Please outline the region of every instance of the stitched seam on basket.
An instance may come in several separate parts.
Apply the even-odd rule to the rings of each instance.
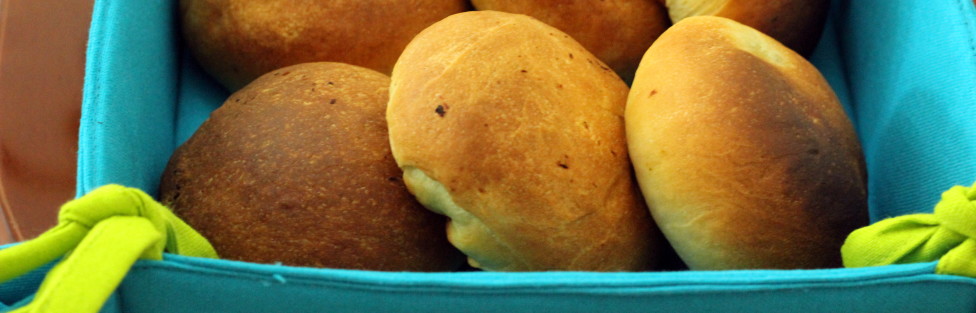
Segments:
[[[103,75],[103,43],[107,28],[104,17],[111,11],[112,1],[97,1],[94,8],[92,20],[97,22],[97,28],[89,30],[89,38],[86,62],[86,79],[90,77],[91,81],[85,83],[87,90],[83,91],[83,98],[88,100],[81,103],[89,105],[82,107],[82,113],[88,115],[84,133],[79,133],[79,138],[85,138],[85,143],[88,147],[84,151],[84,157],[79,157],[78,172],[83,175],[76,185],[76,194],[80,195],[88,192],[94,180],[90,161],[94,159],[96,143],[94,139],[96,131],[93,127],[97,127],[96,118],[92,105],[99,102],[101,98],[101,83]]]
[[[333,281],[321,282],[302,281],[301,278],[289,277],[287,285],[294,285],[302,287],[321,287],[351,290],[377,291],[420,294],[434,292],[445,294],[491,294],[495,295],[514,294],[525,294],[561,296],[568,295],[599,295],[614,294],[621,297],[633,296],[648,292],[658,292],[662,294],[690,292],[716,294],[736,294],[775,291],[785,289],[848,289],[908,283],[900,280],[918,275],[918,273],[888,277],[879,277],[859,281],[847,280],[835,283],[808,282],[792,283],[763,283],[759,284],[742,282],[725,284],[719,282],[701,283],[685,283],[679,286],[686,286],[690,289],[664,290],[662,288],[673,288],[680,285],[641,285],[637,283],[625,285],[575,285],[571,284],[538,286],[445,286],[413,284],[394,285],[378,283],[366,283]],[[200,272],[186,269],[151,266],[138,266],[131,271],[153,269],[165,272],[188,273],[206,276],[227,278],[253,281],[257,283],[274,281],[271,275],[264,279],[258,277],[242,276],[219,272]],[[974,287],[974,283],[959,281],[936,281],[928,279],[913,282],[933,282]],[[743,287],[736,290],[689,290],[693,288],[706,288],[708,287]],[[585,290],[587,289],[603,289],[601,290]]]
[[[208,264],[198,264],[192,260],[213,260],[202,258],[188,257],[189,260],[185,261],[176,260],[164,263],[149,263],[135,264],[134,266],[150,268],[172,268],[190,272],[225,273],[232,272],[236,275],[243,273],[254,276],[261,276],[265,275],[257,271],[268,272],[268,270],[245,269],[243,270]],[[805,278],[804,281],[813,283],[822,282],[826,280],[835,281],[842,279],[856,281],[883,279],[906,277],[928,274],[934,274],[934,264],[933,265],[915,268],[898,272],[893,275],[893,273],[871,273],[861,274],[856,277],[852,278],[848,275],[840,275],[836,274]],[[300,279],[313,279],[302,273],[286,273]],[[672,280],[665,282],[661,282],[661,284],[672,284],[676,282]],[[603,284],[590,284],[586,286],[603,286]],[[332,279],[338,281],[345,281],[349,279],[345,277],[338,280]],[[758,282],[754,279],[750,279],[749,283],[753,283]],[[737,280],[736,283],[742,283],[742,280]],[[781,283],[775,281],[771,283]]]
[[[105,22],[105,16],[111,11],[112,1],[109,0],[102,11],[100,26],[98,32],[99,38],[98,43],[94,49],[95,61],[93,65],[94,70],[92,74],[93,78],[91,103],[88,109],[89,117],[87,121],[88,126],[86,134],[89,146],[87,150],[86,165],[86,172],[84,185],[82,189],[86,194],[94,183],[94,178],[97,174],[92,172],[97,169],[92,163],[97,155],[97,151],[100,145],[96,140],[99,129],[97,122],[99,116],[96,104],[100,104],[103,98],[102,93],[102,86],[104,74],[104,55],[105,51],[104,42],[108,31]]]
[[[448,293],[490,293],[500,291],[534,292],[545,293],[552,292],[562,288],[569,288],[558,291],[563,294],[574,293],[593,294],[580,289],[592,288],[615,289],[649,289],[672,288],[676,286],[673,282],[647,285],[646,282],[632,282],[624,284],[576,284],[572,283],[524,286],[506,286],[502,285],[480,286],[454,285],[438,285],[429,283],[395,284],[380,282],[351,282],[340,279],[318,278],[320,282],[313,278],[290,276],[287,284],[312,287],[334,287],[353,288],[365,290],[382,290],[393,291],[407,289],[418,291],[436,291]],[[861,277],[857,279],[847,279],[835,282],[826,282],[822,280],[811,280],[795,282],[751,282],[739,281],[728,283],[724,283],[716,281],[708,282],[684,282],[679,286],[698,287],[729,287],[733,286],[777,288],[778,286],[794,288],[799,285],[810,288],[817,287],[821,284],[831,284],[822,287],[842,287],[846,288],[862,286],[866,283],[883,284],[889,280],[905,279],[921,275],[936,275],[926,271],[913,271],[890,276]],[[227,278],[260,282],[273,281],[272,273],[265,275],[254,273],[248,273],[243,275],[220,271],[167,267],[151,264],[143,264],[132,267],[132,271],[147,270],[157,270],[168,272]],[[958,281],[945,281],[945,282],[972,286],[976,284]],[[755,291],[762,288],[751,288],[744,291]],[[742,292],[729,290],[733,293]]]

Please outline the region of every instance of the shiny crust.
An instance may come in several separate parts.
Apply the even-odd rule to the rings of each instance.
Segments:
[[[711,4],[723,2],[712,0],[666,0],[671,20],[676,22],[691,16],[709,15],[729,18],[757,29],[770,36],[802,55],[810,55],[818,43],[825,23],[830,3],[830,0],[724,0],[725,4],[717,6]],[[675,6],[691,9],[683,10],[670,10]]]
[[[446,220],[441,216],[428,212],[409,194],[400,178],[401,174],[390,154],[384,115],[390,78],[375,71],[339,63],[307,63],[281,69],[265,75],[230,97],[172,157],[165,171],[160,188],[161,200],[189,224],[211,241],[222,258],[262,263],[281,262],[288,265],[398,271],[447,271],[455,269],[463,262],[462,255],[448,243],[443,233]]]
[[[447,16],[470,9],[467,1],[457,0],[331,0],[297,1],[207,0],[180,0],[180,7],[183,37],[193,55],[203,68],[231,91],[235,91],[259,76],[281,67],[305,62],[322,61],[341,62],[365,67],[389,74],[399,54],[412,37],[431,24]]]
[[[628,88],[615,73],[566,34],[527,16],[491,11],[460,13],[437,23],[418,35],[407,47],[393,71],[387,118],[394,157],[401,168],[414,168],[443,185],[453,203],[466,211],[453,215],[452,227],[460,227],[457,219],[480,222],[485,229],[469,232],[453,229],[451,239],[476,265],[489,270],[521,271],[552,270],[623,271],[650,269],[659,239],[634,182],[627,157],[622,116]]]
[[[696,17],[683,20],[664,33],[645,55],[629,95],[626,116],[628,145],[640,186],[656,221],[682,259],[694,270],[761,268],[820,268],[840,266],[839,248],[849,232],[867,223],[864,159],[853,127],[828,84],[811,64],[779,43],[753,29],[721,17]]]
[[[637,0],[583,1],[550,0],[473,0],[472,4],[479,10],[492,10],[529,15],[568,34],[614,70],[626,81],[630,81],[643,54],[655,39],[671,24],[664,6],[655,1]]]

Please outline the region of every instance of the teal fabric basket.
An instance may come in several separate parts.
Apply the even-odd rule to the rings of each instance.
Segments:
[[[396,273],[291,267],[167,255],[163,261],[138,261],[102,312],[508,312],[739,312],[976,312],[976,279],[934,274],[934,263],[852,269],[626,273],[549,272],[545,273]],[[972,0],[835,1],[822,41],[812,59],[832,84],[857,127],[868,162],[871,220],[917,212],[930,212],[943,191],[955,185],[971,185],[976,179],[976,14]],[[227,96],[182,50],[176,18],[177,0],[138,1],[100,0],[95,3],[90,39],[79,144],[78,195],[109,183],[133,186],[154,194],[161,173],[172,151],[185,140]],[[47,269],[41,269],[0,286],[0,309],[28,299]]]

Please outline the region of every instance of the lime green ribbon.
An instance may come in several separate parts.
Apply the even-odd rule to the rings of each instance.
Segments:
[[[190,256],[216,258],[217,254],[207,240],[177,217],[168,209],[140,190],[116,185],[109,185],[99,188],[80,198],[70,201],[61,207],[57,225],[36,238],[0,251],[0,283],[27,273],[60,257],[65,257],[47,274],[31,303],[12,312],[98,312],[137,259],[161,260],[164,250],[172,253]]]
[[[852,232],[841,249],[844,265],[848,267],[861,267],[939,261],[936,267],[936,273],[976,277],[976,186],[970,187],[956,186],[943,193],[941,201],[936,205],[932,214],[914,214],[889,218]]]

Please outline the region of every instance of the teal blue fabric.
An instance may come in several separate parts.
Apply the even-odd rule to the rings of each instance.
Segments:
[[[0,313],[6,312],[23,306],[30,302],[33,298],[33,294],[39,287],[46,274],[54,265],[58,260],[46,265],[40,267],[30,272],[29,273],[0,284]],[[108,300],[100,312],[103,313],[112,313],[121,312],[122,306],[118,301],[119,299],[118,294],[114,294]],[[15,244],[1,245],[0,250],[9,247]]]
[[[872,221],[912,213],[931,212],[941,193],[955,185],[971,185],[976,179],[976,60],[976,11],[971,0],[859,0],[845,2],[839,9],[839,41],[858,122],[858,127],[867,161],[869,178],[869,201]]]
[[[933,263],[855,269],[799,271],[745,271],[618,274],[596,273],[537,273],[521,274],[480,272],[435,274],[371,272],[301,268],[226,261],[214,262],[168,255],[165,262],[139,262],[120,291],[121,301],[129,312],[185,312],[189,306],[200,312],[504,312],[860,312],[930,312],[971,312],[976,305],[976,280],[933,273]]]
[[[932,274],[936,263],[927,263],[866,268],[792,271],[774,270],[654,273],[590,273],[576,272],[519,274],[478,272],[464,273],[396,273],[307,268],[192,258],[166,254],[163,261],[138,261],[118,291],[101,312],[386,312],[602,312],[612,308],[612,312],[906,312],[967,312],[976,307],[976,280],[954,276]],[[38,284],[42,276],[30,276],[31,284]]]
[[[971,312],[976,310],[976,279],[934,274],[935,263],[834,270],[686,272],[608,274],[604,273],[446,273],[440,274],[388,273],[301,268],[182,257],[168,254],[163,261],[139,261],[103,312],[453,312],[469,310],[492,312],[528,312],[551,311],[578,312],[714,312]],[[969,185],[976,180],[976,56],[976,10],[970,0],[835,1],[833,19],[811,60],[820,68],[855,121],[868,161],[871,217],[875,219],[912,212],[930,212],[942,191],[954,185]],[[228,94],[203,73],[179,45],[175,0],[142,1],[96,0],[91,29],[79,144],[78,195],[84,194],[98,186],[115,183],[138,187],[154,195],[160,174],[173,148],[185,141]],[[39,276],[18,279],[20,285],[0,284],[0,302],[9,304],[29,295]]]
[[[222,104],[229,96],[229,92],[203,72],[197,63],[189,56],[188,52],[184,52],[183,57],[179,85],[179,101],[177,105],[177,117],[175,121],[175,131],[173,139],[174,146],[178,146],[187,140],[206,119],[210,113]]]
[[[11,280],[0,285],[0,312],[4,312],[8,308],[18,307],[23,304],[29,301],[34,291],[38,289],[41,281],[47,272],[53,267],[54,262],[34,270],[27,274]],[[0,249],[7,247],[3,245]]]
[[[112,183],[136,187],[154,193],[157,188],[159,177],[175,145],[173,139],[180,78],[180,45],[176,15],[178,1],[145,1],[97,0],[94,5],[88,45],[80,127],[76,195],[81,196],[100,186]]]
[[[835,23],[829,22],[826,25],[820,42],[814,52],[810,57],[810,61],[814,64],[823,75],[835,92],[843,107],[846,113],[853,123],[857,124],[856,118],[852,104],[848,81],[845,75],[845,70],[843,60],[841,56],[837,41],[837,30]],[[833,20],[833,16],[831,16],[831,21]]]

